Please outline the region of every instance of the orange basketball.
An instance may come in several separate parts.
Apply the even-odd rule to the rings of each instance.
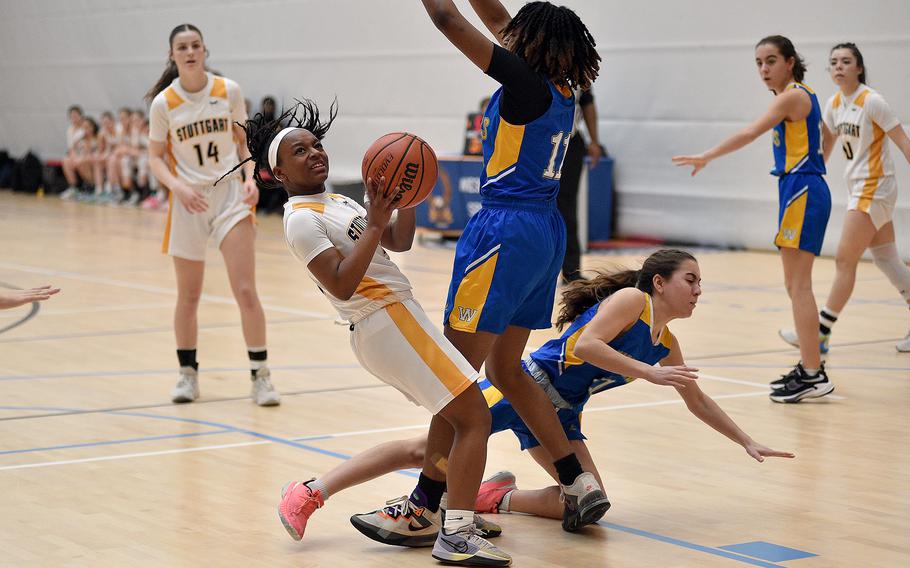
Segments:
[[[414,207],[426,199],[431,193],[437,179],[438,168],[436,154],[429,145],[418,136],[403,132],[395,132],[383,136],[376,140],[366,152],[362,162],[362,176],[365,184],[368,177],[377,181],[384,176],[386,181],[380,190],[384,195],[398,187],[401,191],[396,208],[400,209]]]

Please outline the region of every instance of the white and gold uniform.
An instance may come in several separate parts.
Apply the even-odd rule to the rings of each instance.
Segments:
[[[177,78],[153,99],[149,113],[149,141],[167,142],[167,158],[171,172],[188,185],[203,192],[208,202],[208,209],[203,213],[193,214],[187,211],[171,193],[167,224],[162,251],[170,255],[193,260],[204,260],[207,240],[211,235],[218,247],[232,227],[253,213],[251,207],[244,203],[240,172],[223,180],[215,187],[213,183],[239,163],[237,147],[233,137],[233,122],[243,123],[247,118],[242,92],[238,84],[232,80],[207,73],[208,80],[204,88],[192,94],[182,88]]]
[[[348,300],[341,300],[322,290],[342,318],[351,322],[351,345],[362,366],[373,375],[403,393],[413,402],[426,408],[435,414],[479,378],[479,374],[432,323],[412,296],[410,283],[381,246],[377,247],[366,273],[353,296]],[[367,224],[365,209],[344,195],[322,193],[315,195],[291,197],[285,206],[284,221],[286,241],[294,256],[307,265],[323,251],[335,248],[344,256],[349,256]]]
[[[897,194],[893,163],[890,155],[887,133],[901,123],[881,95],[864,84],[860,84],[859,88],[849,97],[839,92],[828,100],[824,114],[824,120],[829,129],[837,135],[847,160],[845,175],[849,190],[848,209],[863,211],[869,214],[877,230],[892,220]]]

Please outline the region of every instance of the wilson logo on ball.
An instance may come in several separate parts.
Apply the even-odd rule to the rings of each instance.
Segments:
[[[409,208],[417,205],[429,197],[437,180],[438,166],[435,153],[429,145],[419,137],[409,133],[397,132],[385,135],[376,140],[367,151],[362,161],[362,176],[365,184],[368,178],[378,181],[384,176],[384,185],[378,189],[384,194],[397,189],[399,196],[395,208]]]

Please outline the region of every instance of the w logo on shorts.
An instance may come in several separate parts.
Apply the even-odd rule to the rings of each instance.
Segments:
[[[473,320],[476,315],[478,311],[477,309],[466,308],[461,306],[457,306],[459,316],[459,320],[463,322],[469,323]]]

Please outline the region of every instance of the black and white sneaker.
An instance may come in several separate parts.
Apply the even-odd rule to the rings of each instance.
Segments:
[[[562,528],[568,532],[574,532],[586,525],[593,524],[602,518],[611,505],[607,497],[600,487],[593,474],[583,471],[570,486],[561,486],[561,499],[564,505]]]
[[[780,403],[796,403],[805,398],[818,398],[831,393],[834,389],[834,385],[830,381],[822,364],[817,374],[810,377],[800,362],[790,372],[779,379],[771,383],[772,391],[769,396],[772,401]]]
[[[355,528],[370,539],[385,544],[410,547],[434,546],[441,526],[441,515],[439,511],[433,513],[426,508],[418,506],[409,500],[407,495],[387,502],[385,507],[369,513],[353,515],[350,519]]]

